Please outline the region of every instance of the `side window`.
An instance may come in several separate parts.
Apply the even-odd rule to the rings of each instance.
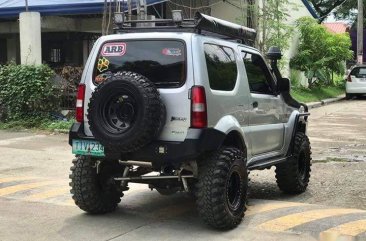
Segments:
[[[258,55],[250,53],[242,52],[243,56],[243,60],[245,65],[248,80],[251,93],[268,94],[274,94],[272,87],[273,80],[266,64],[262,58]]]
[[[238,73],[235,56],[233,49],[228,47],[211,44],[205,44],[204,48],[207,68],[209,80],[210,88],[214,90],[228,91],[232,91],[235,87]]]

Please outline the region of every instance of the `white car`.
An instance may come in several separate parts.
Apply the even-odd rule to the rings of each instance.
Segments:
[[[358,65],[353,67],[347,77],[346,82],[346,98],[349,99],[357,95],[361,95],[366,94],[366,65]]]

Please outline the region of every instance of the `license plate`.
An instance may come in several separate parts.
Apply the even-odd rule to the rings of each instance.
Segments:
[[[104,146],[101,145],[98,141],[84,140],[73,140],[72,143],[72,152],[73,154],[82,155],[96,156],[100,157],[104,157],[105,156],[104,151]]]

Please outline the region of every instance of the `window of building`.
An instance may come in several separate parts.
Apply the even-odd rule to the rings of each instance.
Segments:
[[[61,49],[57,48],[52,48],[51,50],[50,57],[50,61],[54,63],[60,63],[61,61]]]
[[[235,87],[236,84],[238,71],[234,52],[232,48],[211,44],[205,44],[204,47],[207,68],[210,86],[211,89],[215,90],[228,91],[232,91]]]
[[[268,68],[267,65],[263,59],[263,58],[258,55],[250,53],[242,52],[243,56],[243,60],[245,65],[247,76],[249,84],[250,90],[253,93],[268,94],[273,94],[274,92],[272,87],[273,83],[273,80],[270,73]]]

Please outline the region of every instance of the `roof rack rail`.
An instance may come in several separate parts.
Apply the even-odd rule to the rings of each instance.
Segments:
[[[253,46],[257,35],[254,29],[249,28],[223,20],[203,14],[197,11],[194,19],[183,19],[182,14],[180,10],[173,10],[173,19],[138,20],[132,20],[124,21],[124,13],[119,13],[123,15],[117,17],[115,12],[115,24],[117,25],[116,32],[119,33],[142,32],[191,32],[220,38],[228,40],[234,40],[247,45]]]

